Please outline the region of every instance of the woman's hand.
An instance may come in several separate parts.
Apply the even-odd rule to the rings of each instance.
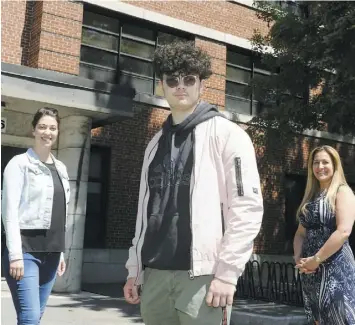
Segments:
[[[302,275],[302,273],[308,274],[315,273],[315,272],[319,267],[319,263],[315,260],[313,256],[312,257],[302,258],[299,260],[295,268],[299,269],[299,271]]]
[[[22,279],[24,275],[24,264],[22,259],[18,260],[14,260],[10,262],[9,273],[14,279],[18,281]]]
[[[64,260],[61,259],[58,266],[57,273],[58,276],[62,276],[65,272],[66,268],[66,264]]]

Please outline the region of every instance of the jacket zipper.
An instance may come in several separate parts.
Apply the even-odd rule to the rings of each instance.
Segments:
[[[224,235],[225,231],[225,225],[224,218],[223,203],[221,203],[221,220],[222,224],[221,222],[222,228],[222,235]]]
[[[137,276],[135,281],[135,285],[137,285],[137,284],[141,270],[141,268],[138,255],[138,249],[142,235],[144,227],[144,212],[145,200],[147,196],[147,193],[149,189],[148,184],[148,179],[147,179],[149,171],[147,169],[145,177],[146,189],[145,194],[143,198],[142,205],[143,203],[142,212],[142,226],[141,228],[139,237],[137,241],[136,249],[137,263],[138,267]],[[147,158],[148,162],[150,157],[150,156],[153,151],[155,147],[155,146],[159,141],[153,146]],[[149,164],[148,167],[149,169]]]
[[[190,269],[188,272],[190,280],[193,280],[194,278],[193,258],[193,234],[192,215],[192,195],[194,190],[195,180],[196,175],[195,174],[195,158],[196,154],[195,149],[196,145],[195,144],[195,132],[194,130],[192,134],[193,136],[192,142],[193,144],[193,167],[192,174],[193,180],[192,189],[190,189],[190,225],[191,237],[190,256]]]
[[[143,230],[144,225],[143,216],[143,210],[142,212],[142,226],[141,228],[139,237],[137,241],[136,249],[137,263],[138,267],[137,276],[135,282],[135,284],[137,284],[139,277],[139,275],[141,270],[138,254],[138,249],[139,245]],[[143,204],[144,204],[147,193],[147,191],[146,189],[145,195],[143,199]]]
[[[234,162],[235,164],[236,181],[237,189],[238,196],[244,196],[243,181],[242,182],[241,165],[241,159],[240,157],[236,157]]]

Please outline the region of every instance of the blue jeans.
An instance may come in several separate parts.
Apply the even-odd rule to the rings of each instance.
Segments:
[[[54,284],[59,263],[60,257],[60,253],[23,253],[24,263],[24,277],[18,281],[9,275],[9,261],[8,250],[5,249],[3,260],[3,268],[5,277],[10,290],[17,315],[17,325],[39,325],[48,299]]]

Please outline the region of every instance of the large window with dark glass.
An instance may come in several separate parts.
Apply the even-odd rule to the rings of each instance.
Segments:
[[[240,50],[240,51],[227,50],[226,80],[225,101],[225,107],[227,111],[249,115],[255,115],[257,112],[257,108],[258,102],[255,100],[255,96],[251,90],[251,83],[252,79],[257,79],[267,78],[270,74],[264,67],[261,62],[260,58],[250,52]]]
[[[107,207],[108,197],[108,188],[110,165],[110,148],[97,146],[92,146],[91,149],[87,193],[87,202],[85,226],[84,248],[105,248],[106,224]]]
[[[176,34],[176,31],[165,29],[162,30],[159,26],[153,25],[124,16],[117,17],[112,15],[108,12],[97,12],[87,8],[84,12],[82,32],[82,39],[80,65],[80,75],[87,78],[114,84],[125,83],[129,83],[135,88],[138,93],[154,94],[160,96],[162,95],[161,90],[157,86],[159,81],[155,75],[152,61],[154,52],[157,46],[181,39],[188,39],[187,35]]]

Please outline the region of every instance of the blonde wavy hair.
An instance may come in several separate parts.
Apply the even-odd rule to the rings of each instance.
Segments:
[[[345,178],[343,169],[340,157],[338,153],[333,147],[326,145],[314,148],[308,159],[308,171],[307,182],[304,196],[302,201],[298,209],[297,214],[298,219],[301,214],[305,214],[307,209],[307,205],[309,201],[317,195],[320,191],[320,185],[313,172],[313,163],[315,155],[320,152],[324,151],[329,154],[333,165],[334,173],[332,178],[331,183],[326,193],[325,200],[331,208],[334,213],[335,207],[336,197],[339,186],[344,185],[348,186]]]

